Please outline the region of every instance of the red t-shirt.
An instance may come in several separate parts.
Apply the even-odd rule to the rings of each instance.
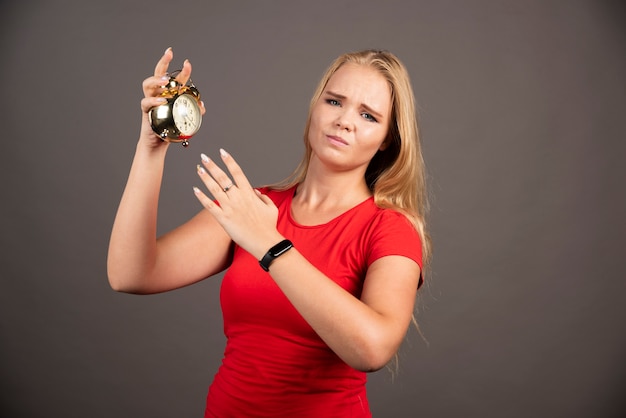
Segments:
[[[366,392],[366,374],[347,365],[326,345],[296,310],[272,279],[259,265],[258,261],[243,249],[236,247],[232,264],[224,276],[221,288],[221,304],[227,341],[223,361],[208,392],[205,417],[299,417],[371,417]],[[296,187],[283,192],[263,190],[279,208],[277,228],[309,262],[356,297],[360,297],[364,279],[368,266],[377,259],[389,255],[407,256],[421,266],[421,244],[418,234],[405,217],[397,212],[378,208],[370,198],[325,224],[313,226],[298,225],[291,217],[291,203]]]

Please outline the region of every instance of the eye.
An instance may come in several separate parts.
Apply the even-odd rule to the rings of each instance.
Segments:
[[[340,106],[340,102],[338,100],[330,98],[331,99],[326,99],[326,102],[331,105],[334,106]]]
[[[377,119],[369,113],[365,112],[360,114],[362,115],[361,116],[367,120],[373,122],[377,122]]]

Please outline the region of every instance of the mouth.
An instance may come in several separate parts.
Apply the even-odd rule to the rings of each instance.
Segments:
[[[348,142],[340,137],[332,135],[326,135],[326,136],[330,142],[337,145],[344,146],[348,145]]]

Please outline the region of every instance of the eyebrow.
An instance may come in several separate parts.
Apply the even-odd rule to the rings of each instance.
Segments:
[[[367,105],[368,104],[361,103],[360,107],[362,107],[368,112],[379,118],[383,118],[383,114],[379,112]],[[327,90],[326,93],[327,94],[336,98],[339,99],[343,100],[347,98],[346,96]]]

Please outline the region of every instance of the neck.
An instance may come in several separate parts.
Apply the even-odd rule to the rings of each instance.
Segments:
[[[295,198],[301,204],[313,206],[352,206],[363,201],[371,196],[371,192],[368,188],[364,178],[364,174],[358,171],[332,172],[324,169],[317,164],[312,160],[307,171],[306,177],[298,187]]]

